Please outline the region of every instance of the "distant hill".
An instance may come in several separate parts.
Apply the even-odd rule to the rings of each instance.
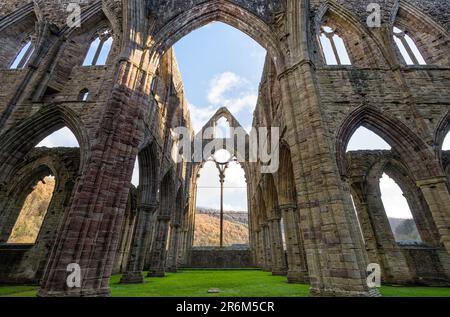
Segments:
[[[220,213],[218,210],[205,208],[197,208],[195,223],[194,246],[218,246],[220,242]],[[235,244],[248,244],[249,239],[248,224],[248,212],[230,211],[224,211],[224,244],[227,246]]]
[[[421,239],[414,221],[413,219],[390,218],[388,218],[390,225],[396,241],[421,241]]]

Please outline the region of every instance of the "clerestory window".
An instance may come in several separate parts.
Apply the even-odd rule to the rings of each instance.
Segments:
[[[22,46],[17,55],[13,61],[10,66],[10,69],[22,69],[26,66],[32,55],[34,51],[34,48],[31,39],[27,41],[27,43],[23,46]]]
[[[97,36],[92,42],[83,63],[83,66],[102,66],[106,64],[113,42],[112,32],[109,30],[105,30],[100,32]]]
[[[322,50],[325,61],[327,65],[352,65],[344,42],[342,38],[334,32],[336,31],[331,28],[327,26],[323,26],[320,37],[319,37]]]
[[[414,41],[406,32],[402,30],[395,26],[393,30],[394,36],[394,40],[404,60],[407,65],[425,65],[427,64],[423,57]]]

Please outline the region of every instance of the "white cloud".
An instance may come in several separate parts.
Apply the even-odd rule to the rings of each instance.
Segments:
[[[195,131],[199,132],[201,129],[220,107],[227,107],[233,115],[238,116],[241,112],[246,111],[251,114],[257,103],[258,93],[257,89],[253,87],[249,81],[232,72],[225,72],[215,75],[209,82],[209,89],[206,93],[207,99],[210,105],[206,107],[197,107],[196,105],[189,103],[189,107],[191,116],[191,120]]]
[[[192,104],[189,104],[190,113],[191,119],[193,126],[195,132],[199,132],[206,123],[214,114],[217,110],[212,106],[211,106],[204,108],[200,108]]]
[[[224,98],[224,94],[234,88],[245,83],[245,82],[241,77],[234,73],[230,72],[225,72],[215,76],[210,82],[210,89],[208,93],[208,101],[212,104],[216,105],[221,103]]]

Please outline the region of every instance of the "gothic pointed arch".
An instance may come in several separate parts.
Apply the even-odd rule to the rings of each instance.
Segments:
[[[425,12],[421,11],[415,6],[407,1],[401,1],[400,5],[393,21],[393,26],[397,27],[406,33],[414,41],[427,64],[433,65],[446,66],[450,66],[450,55],[449,32],[444,26],[437,22]],[[397,53],[401,56],[401,54],[397,49]],[[395,44],[391,43],[396,47]]]
[[[74,134],[80,146],[80,155],[81,159],[80,170],[82,169],[83,163],[87,158],[90,146],[88,136],[83,124],[77,114],[69,108],[55,104],[51,104],[42,108],[37,112],[6,132],[0,136],[0,146],[2,149],[0,156],[0,165],[2,169],[0,180],[4,180],[10,177],[12,168],[22,160],[28,152],[38,144],[42,139],[65,126],[67,126]]]
[[[321,5],[314,20],[313,30],[317,37],[324,33],[323,28],[326,27],[332,31],[332,34],[341,38],[344,45],[349,56],[351,64],[360,67],[376,67],[386,64],[388,60],[382,45],[379,41],[361,21],[356,15],[343,6],[333,1],[330,1]],[[313,44],[316,59],[320,65],[325,63],[324,48],[319,44],[319,38]],[[339,50],[342,50],[342,47],[337,47],[334,54],[339,54]]]
[[[348,143],[354,132],[361,126],[363,126],[374,132],[384,139],[402,159],[402,160],[408,164],[408,168],[415,174],[417,179],[429,177],[431,175],[442,175],[440,167],[436,165],[432,154],[426,143],[412,131],[412,130],[399,120],[382,113],[372,107],[362,106],[350,113],[340,126],[337,135],[335,149],[336,149],[337,161],[341,175],[346,175],[346,165],[345,154]]]
[[[271,26],[259,16],[254,13],[243,6],[228,0],[213,0],[199,3],[188,8],[171,19],[157,25],[153,31],[153,35],[150,55],[152,59],[157,58],[170,48],[175,43],[184,36],[196,29],[215,21],[226,23],[248,35],[266,49],[274,61],[279,74],[285,69],[285,55],[284,44],[278,40],[279,35]]]
[[[24,6],[18,10],[13,12],[0,20],[0,31],[2,35],[0,38],[0,68],[23,69],[30,58],[36,43],[35,24],[38,22],[32,3]],[[25,52],[21,51],[27,46],[30,48]],[[13,65],[16,60],[19,62]]]

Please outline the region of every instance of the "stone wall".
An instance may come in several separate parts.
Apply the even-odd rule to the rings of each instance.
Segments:
[[[245,33],[266,48],[268,53],[253,122],[254,127],[280,127],[280,169],[273,174],[261,173],[261,162],[245,165],[249,201],[251,257],[256,265],[275,274],[285,274],[290,282],[310,282],[312,295],[368,296],[378,294],[366,286],[366,270],[369,259],[380,260],[390,281],[411,282],[419,275],[409,263],[408,256],[392,242],[392,235],[381,222],[371,222],[370,214],[383,221],[377,188],[363,177],[355,178],[350,174],[352,162],[347,160],[346,149],[351,135],[360,125],[371,129],[392,145],[391,173],[405,180],[405,188],[418,212],[418,226],[430,247],[436,249],[442,266],[448,276],[447,256],[450,251],[448,168],[442,166],[439,145],[449,130],[450,56],[448,17],[449,6],[445,1],[431,0],[379,1],[383,10],[383,23],[379,29],[365,26],[367,1],[248,1],[232,0],[180,1],[134,1],[98,0],[86,1],[82,7],[82,28],[66,27],[64,3],[54,0],[34,1],[3,1],[0,7],[0,85],[5,88],[0,93],[0,195],[17,177],[18,167],[26,163],[36,144],[53,132],[65,126],[72,130],[80,145],[78,166],[70,199],[64,201],[65,215],[51,247],[39,292],[40,296],[109,296],[109,274],[126,269],[124,282],[143,282],[143,267],[151,267],[151,274],[163,275],[167,267],[173,272],[192,246],[195,212],[197,167],[187,162],[175,163],[171,156],[172,145],[180,141],[172,132],[179,125],[191,126],[188,105],[172,45],[183,36],[213,21],[227,23]],[[325,63],[317,37],[323,24],[332,26],[345,43],[352,62],[351,66],[330,66]],[[113,32],[114,44],[105,66],[81,67],[82,61],[95,33],[107,27]],[[394,24],[409,32],[426,59],[427,65],[407,66],[391,37]],[[35,49],[26,67],[19,70],[7,69],[24,40],[29,38]],[[81,288],[68,290],[64,282],[67,264],[78,262],[86,279]],[[141,175],[133,213],[128,211],[133,166],[138,155]],[[359,197],[367,240],[371,245],[364,245],[349,193]],[[17,194],[0,201],[0,216],[15,214],[4,210],[18,209]],[[1,218],[2,238],[7,235],[13,216]],[[86,87],[92,94],[87,102],[79,101],[79,93]],[[282,223],[288,241],[286,262],[282,240]],[[379,163],[369,176],[374,180],[383,168]],[[373,195],[366,195],[366,186],[370,185]]]
[[[184,267],[191,268],[213,268],[218,269],[223,268],[227,269],[232,268],[250,268],[255,266],[251,258],[251,254],[249,249],[230,249],[226,248],[222,249],[216,248],[192,248],[188,253],[188,262],[182,266]]]

